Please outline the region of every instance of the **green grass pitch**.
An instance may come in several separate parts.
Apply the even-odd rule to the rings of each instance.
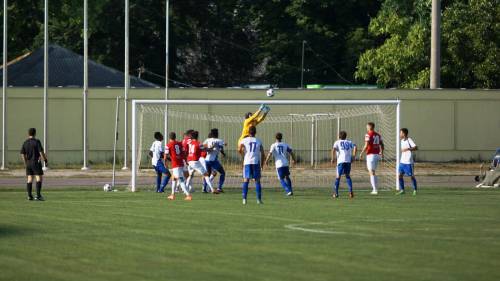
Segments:
[[[195,193],[193,202],[166,201],[166,196],[150,192],[125,192],[105,193],[101,191],[79,190],[46,191],[47,202],[28,202],[23,192],[12,190],[0,190],[0,280],[135,280],[406,280],[500,280],[500,191],[439,188],[421,190],[416,198],[409,194],[399,197],[387,190],[374,198],[365,191],[357,192],[355,200],[349,200],[343,191],[340,199],[332,200],[327,189],[298,190],[295,198],[287,198],[278,190],[264,190],[264,205],[256,205],[252,188],[247,206],[242,206],[239,190],[234,189],[218,196]]]

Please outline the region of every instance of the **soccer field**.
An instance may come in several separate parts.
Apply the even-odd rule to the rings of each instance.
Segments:
[[[28,202],[23,192],[10,190],[0,191],[0,280],[292,280],[500,280],[500,191],[444,188],[423,189],[415,198],[411,195],[395,196],[392,191],[384,191],[374,198],[365,191],[358,191],[354,200],[349,200],[344,189],[339,199],[332,200],[327,189],[297,190],[295,198],[286,198],[279,190],[264,190],[264,205],[255,204],[253,187],[248,205],[242,206],[238,189],[228,190],[225,194],[217,195],[195,193],[193,202],[166,201],[166,195],[149,192],[115,192],[107,193],[82,189],[50,191],[46,192],[47,202]]]

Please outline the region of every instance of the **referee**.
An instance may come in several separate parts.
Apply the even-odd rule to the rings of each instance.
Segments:
[[[43,173],[41,159],[47,164],[47,158],[44,152],[41,142],[35,138],[36,132],[36,128],[30,128],[28,131],[28,139],[24,143],[22,147],[20,152],[26,168],[27,182],[27,186],[28,200],[45,201],[41,194],[42,183],[42,179]],[[33,198],[32,191],[33,175],[36,179],[36,196],[37,197]]]

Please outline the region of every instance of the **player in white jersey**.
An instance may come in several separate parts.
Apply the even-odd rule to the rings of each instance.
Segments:
[[[208,172],[211,174],[211,181],[218,171],[219,175],[220,174],[218,186],[217,191],[219,192],[223,192],[223,186],[225,179],[225,171],[218,158],[219,153],[225,157],[224,146],[226,145],[224,141],[218,138],[219,137],[219,133],[217,128],[213,128],[209,134],[209,138],[204,141],[203,144],[207,151],[207,156],[206,154],[205,160]],[[204,187],[206,184],[204,182]]]
[[[242,194],[243,196],[243,204],[246,205],[247,201],[247,196],[249,183],[250,179],[254,179],[256,184],[257,204],[262,204],[262,189],[260,180],[261,176],[261,171],[263,166],[262,159],[264,159],[264,152],[263,148],[262,143],[259,139],[255,137],[256,133],[256,126],[250,126],[249,131],[249,136],[241,140],[239,144],[238,150],[240,154],[244,157],[243,180],[242,188],[243,190]]]
[[[164,152],[162,143],[163,139],[163,135],[159,132],[155,132],[154,135],[155,140],[152,144],[150,149],[149,154],[152,160],[152,165],[156,173],[156,192],[163,193],[166,185],[167,185],[171,175],[165,164],[163,160]],[[163,182],[162,179],[163,174],[164,175]]]
[[[400,191],[397,193],[401,195],[405,193],[404,186],[404,176],[410,176],[412,181],[413,189],[413,195],[417,195],[417,182],[414,173],[414,165],[413,152],[419,149],[412,139],[408,137],[408,129],[403,127],[400,131],[400,136],[401,154],[400,163],[398,168],[399,172],[399,183]]]
[[[269,152],[264,162],[267,164],[271,156],[273,156],[275,161],[275,165],[278,177],[283,188],[286,192],[287,196],[292,196],[293,194],[292,183],[290,177],[289,163],[288,159],[288,155],[290,155],[292,162],[295,162],[295,156],[290,146],[286,143],[282,142],[283,134],[278,132],[276,135],[276,142],[271,145]]]
[[[351,163],[355,155],[357,150],[356,146],[352,141],[347,139],[347,133],[344,131],[339,131],[339,139],[334,143],[332,151],[332,157],[331,162],[334,163],[336,157],[337,167],[337,171],[334,189],[333,197],[338,199],[339,195],[338,191],[340,183],[340,179],[342,175],[345,175],[349,190],[349,197],[353,198],[354,196],[352,188],[352,181],[350,175],[351,167]]]

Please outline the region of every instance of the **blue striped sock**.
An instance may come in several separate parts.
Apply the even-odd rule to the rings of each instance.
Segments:
[[[242,196],[244,200],[245,198],[246,200],[248,191],[249,183],[249,182],[243,182],[242,187]]]

